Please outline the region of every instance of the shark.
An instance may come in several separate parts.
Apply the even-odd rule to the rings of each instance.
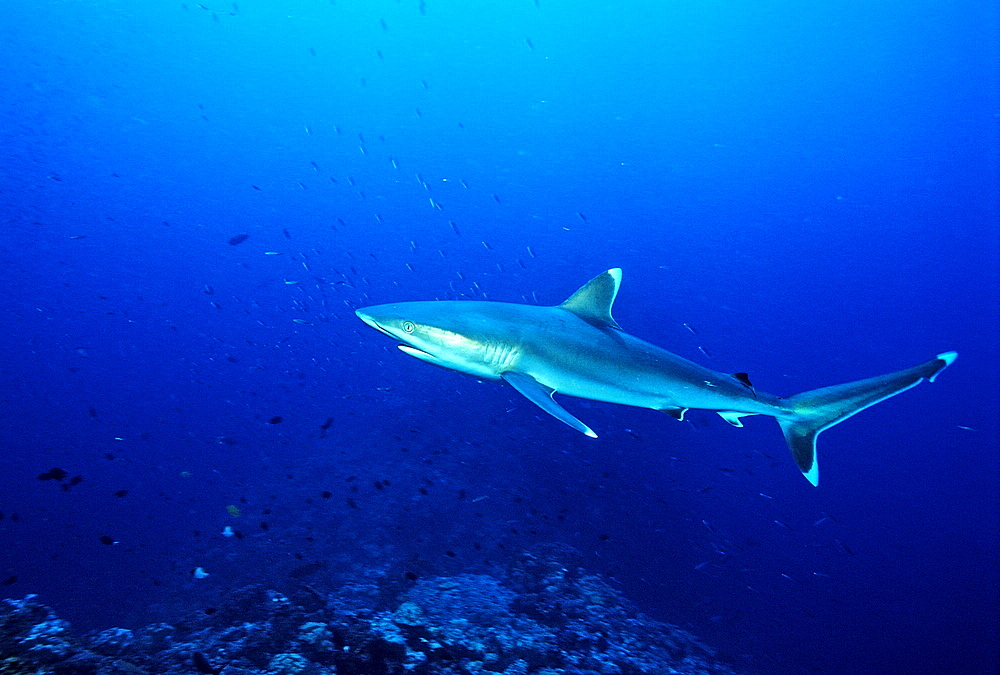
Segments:
[[[761,415],[777,420],[797,467],[811,484],[817,487],[819,478],[815,441],[821,432],[857,413],[927,380],[933,382],[940,372],[955,361],[957,353],[951,350],[913,367],[877,377],[812,390],[783,398],[755,389],[746,373],[729,374],[715,371],[626,333],[611,315],[623,276],[620,268],[612,268],[592,279],[558,306],[544,306],[473,300],[443,300],[400,302],[359,308],[355,313],[365,323],[397,341],[399,350],[426,362],[483,379],[503,381],[554,418],[594,439],[598,435],[554,400],[554,394],[661,411],[682,422],[688,409],[711,410],[731,425],[742,428],[742,417]]]

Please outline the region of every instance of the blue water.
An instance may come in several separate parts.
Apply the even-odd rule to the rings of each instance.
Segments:
[[[256,580],[278,589],[305,562],[325,565],[309,582],[325,590],[351,575],[399,576],[499,570],[522,549],[540,542],[568,543],[648,614],[689,629],[742,671],[764,673],[991,672],[998,664],[998,280],[997,11],[983,3],[711,3],[428,0],[126,3],[8,2],[0,29],[0,383],[0,598],[35,593],[82,630],[163,620]],[[795,468],[774,422],[758,416],[736,430],[707,412],[680,423],[652,411],[567,399],[562,403],[601,436],[593,441],[547,417],[510,388],[435,369],[405,355],[354,317],[356,307],[392,301],[470,297],[554,305],[610,266],[625,269],[614,316],[627,331],[719,371],[748,371],[758,389],[782,395],[902,369],[954,348],[961,356],[941,377],[862,413],[820,439],[821,484],[813,489]],[[35,479],[54,467],[68,472],[62,481]]]

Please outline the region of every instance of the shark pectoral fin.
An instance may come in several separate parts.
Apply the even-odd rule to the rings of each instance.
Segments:
[[[551,415],[576,430],[592,438],[596,438],[597,434],[584,424],[569,413],[551,398],[555,390],[539,383],[532,377],[526,374],[514,371],[509,371],[501,374],[502,378],[514,387],[517,391]]]
[[[735,427],[743,428],[743,424],[739,418],[750,415],[746,413],[728,411],[719,411],[718,414],[727,422]]]
[[[683,421],[685,413],[688,411],[688,408],[667,408],[665,409],[661,409],[661,411],[669,415],[675,419],[679,421]]]

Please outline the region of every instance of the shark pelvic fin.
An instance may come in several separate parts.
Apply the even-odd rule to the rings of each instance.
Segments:
[[[523,395],[551,415],[576,430],[592,438],[596,438],[597,434],[551,399],[556,390],[541,384],[529,375],[514,371],[501,373],[501,377]]]
[[[622,329],[612,317],[611,310],[619,289],[622,273],[621,268],[613,268],[595,277],[577,291],[558,307],[570,311],[594,326],[601,327],[609,327],[620,330]]]

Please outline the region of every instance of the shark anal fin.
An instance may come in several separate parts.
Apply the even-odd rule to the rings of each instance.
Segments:
[[[739,418],[750,415],[750,413],[746,413],[730,411],[718,411],[718,414],[727,422],[733,426],[742,428],[744,426]]]
[[[685,413],[688,411],[688,408],[666,408],[661,411],[679,421],[683,421]]]
[[[612,317],[611,310],[619,289],[622,272],[620,268],[613,268],[597,276],[578,290],[569,298],[558,307],[570,311],[589,323],[601,328],[608,327],[621,330],[621,328]]]
[[[525,397],[551,415],[576,430],[590,437],[596,438],[597,434],[568,412],[552,399],[555,390],[541,384],[529,375],[514,371],[501,373],[501,377]]]

